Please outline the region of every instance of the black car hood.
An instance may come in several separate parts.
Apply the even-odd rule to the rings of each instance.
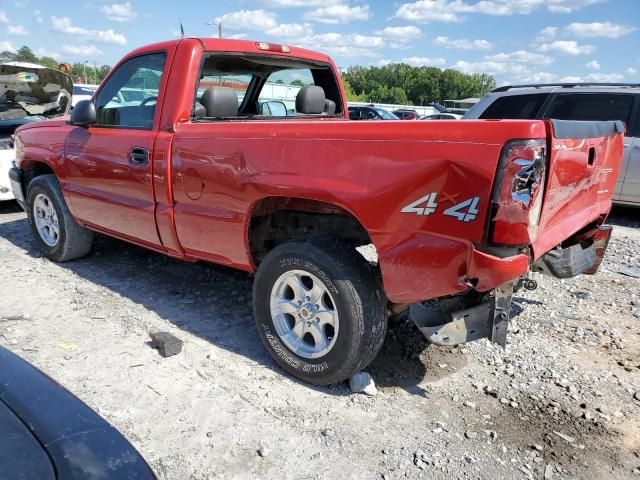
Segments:
[[[155,480],[154,474],[140,455],[119,432],[76,397],[40,371],[4,348],[0,347],[0,402],[6,406],[4,419],[0,415],[0,431],[11,428],[22,435],[24,445],[30,445],[24,430],[17,427],[14,419],[18,418],[47,453],[59,480]],[[9,450],[0,455],[0,461],[9,465],[0,463],[0,472],[6,472],[11,464],[11,458],[21,454],[17,443],[8,445]],[[17,474],[13,478],[32,478],[27,475]],[[15,418],[8,414],[9,409]],[[35,462],[40,457],[33,457]]]

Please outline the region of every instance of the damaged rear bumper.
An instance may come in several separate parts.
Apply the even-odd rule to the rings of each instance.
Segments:
[[[409,310],[411,319],[431,343],[446,346],[453,346],[484,338],[505,347],[513,292],[523,285],[528,289],[535,289],[535,281],[524,278],[524,271],[521,256],[509,257],[499,264],[501,268],[498,273],[505,276],[488,275],[490,267],[496,265],[495,257],[478,253],[474,258],[476,272],[480,274],[476,289],[464,294],[411,305]],[[541,257],[531,266],[532,270],[558,278],[567,278],[582,274],[596,274],[611,237],[612,227],[603,224],[573,238],[572,245],[564,247],[558,246]],[[505,283],[484,294],[480,292],[498,278],[505,279]]]
[[[484,338],[488,338],[493,342],[503,346],[506,345],[507,330],[510,317],[511,301],[514,288],[513,283],[508,283],[497,288],[478,303],[471,307],[459,309],[459,305],[455,305],[450,302],[436,301],[410,305],[410,317],[429,342],[439,345],[448,346],[453,346]],[[464,301],[462,296],[459,300]]]

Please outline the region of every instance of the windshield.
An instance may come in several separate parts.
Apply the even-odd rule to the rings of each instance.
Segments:
[[[382,118],[388,120],[397,120],[400,118],[399,117],[392,113],[380,108],[376,108],[372,109],[375,110],[381,117]]]
[[[96,89],[97,88],[77,85],[74,85],[73,90],[73,95],[83,95],[92,96]]]

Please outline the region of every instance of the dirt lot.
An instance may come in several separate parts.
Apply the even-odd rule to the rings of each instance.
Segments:
[[[0,343],[28,360],[59,381],[116,426],[141,452],[161,479],[249,478],[272,479],[373,479],[377,478],[492,479],[504,478],[603,479],[640,478],[640,322],[640,242],[640,210],[616,210],[611,222],[617,226],[609,253],[598,276],[583,276],[563,282],[542,277],[537,291],[517,294],[507,351],[483,341],[454,349],[429,346],[411,324],[392,324],[381,354],[369,368],[380,390],[376,396],[352,395],[346,384],[323,388],[304,385],[280,371],[266,354],[255,331],[250,306],[252,280],[247,275],[211,265],[182,263],[105,237],[98,237],[92,253],[82,260],[59,265],[40,257],[32,244],[24,214],[11,203],[0,208]],[[185,341],[182,354],[164,360],[148,344],[150,330],[168,330]]]

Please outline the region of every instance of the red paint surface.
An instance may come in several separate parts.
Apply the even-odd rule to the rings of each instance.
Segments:
[[[34,162],[47,163],[58,176],[71,211],[78,221],[102,232],[187,260],[206,260],[249,271],[254,268],[248,253],[248,226],[253,206],[268,197],[286,197],[315,200],[338,206],[353,215],[367,231],[378,252],[385,290],[392,301],[409,303],[467,290],[469,279],[477,279],[479,290],[488,290],[524,274],[531,259],[524,255],[503,259],[480,252],[489,226],[488,209],[501,149],[511,139],[546,138],[552,147],[548,180],[538,238],[532,247],[536,258],[609,211],[611,194],[622,152],[622,136],[579,142],[553,139],[551,126],[542,121],[437,121],[427,122],[381,121],[351,122],[345,119],[249,120],[191,123],[190,115],[199,64],[204,51],[258,52],[253,42],[209,39],[187,39],[147,46],[129,55],[166,50],[169,72],[162,79],[153,131],[74,127],[58,120],[29,125],[19,130],[22,169]],[[435,213],[427,216],[399,213],[403,207],[432,192],[445,192]],[[467,223],[443,214],[455,198],[457,202],[479,196],[477,219]],[[145,166],[133,166],[125,161],[131,146],[144,146],[151,152],[151,161]],[[335,65],[324,55],[292,47],[290,54],[261,52],[316,60]],[[586,146],[597,148],[599,164],[586,169]],[[614,169],[600,184],[593,183],[597,166]],[[553,146],[560,142],[569,150],[558,150]]]

